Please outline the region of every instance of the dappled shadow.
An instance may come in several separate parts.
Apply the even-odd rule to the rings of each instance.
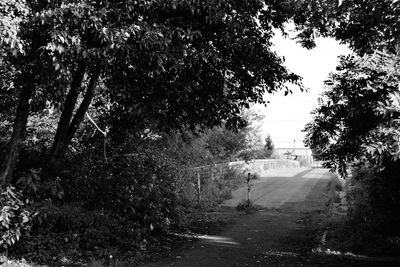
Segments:
[[[287,169],[287,172],[282,172],[270,173],[269,176],[265,176],[255,182],[251,188],[250,197],[254,204],[267,208],[285,208],[292,207],[294,203],[303,203],[303,204],[298,207],[304,207],[304,203],[313,191],[318,191],[320,200],[324,198],[321,192],[325,190],[319,186],[327,184],[329,179],[325,170],[320,171],[311,168],[307,169]],[[233,192],[232,199],[226,201],[223,205],[234,207],[247,198],[247,187],[243,187],[238,190]],[[314,206],[317,205],[321,205],[321,202],[317,201]]]
[[[299,193],[304,192],[305,188],[310,187],[309,182],[306,183],[294,193],[293,197],[281,206],[280,209],[285,210],[289,210],[301,212],[305,212],[320,211],[325,208],[326,198],[324,194],[326,191],[329,181],[329,179],[318,179],[309,192],[305,197],[303,201],[296,201],[295,196]]]
[[[294,177],[298,178],[302,177],[309,173],[313,171],[315,169],[307,169],[299,173],[297,173],[291,177],[294,178]]]
[[[241,244],[237,242],[232,239],[233,238],[220,236],[210,235],[206,235],[188,234],[174,234],[180,237],[182,237],[190,239],[198,239],[198,240],[212,245],[230,247],[239,247],[240,245]]]

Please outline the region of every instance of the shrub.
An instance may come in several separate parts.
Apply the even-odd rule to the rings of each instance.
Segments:
[[[219,179],[213,180],[215,181],[210,181],[209,185],[205,189],[204,198],[211,202],[211,206],[214,206],[220,204],[224,201],[232,197],[232,191],[236,190],[241,186],[245,184],[245,176],[240,172],[234,169],[230,169]]]
[[[27,262],[23,259],[22,260],[18,260],[10,259],[5,256],[0,256],[0,266],[9,267],[40,267],[37,265],[31,264]]]
[[[242,200],[237,206],[236,209],[239,211],[244,211],[248,213],[250,213],[256,211],[256,207],[252,201],[250,200],[251,201],[246,200]]]
[[[400,217],[397,212],[400,205],[400,182],[398,178],[398,174],[400,170],[399,164],[395,162],[387,162],[385,168],[382,170],[375,170],[367,167],[355,168],[353,171],[353,179],[354,187],[350,195],[353,204],[351,216],[352,220],[357,220],[366,224],[371,228],[370,230],[376,231],[385,235],[400,235],[400,232],[397,226],[400,224]]]
[[[354,250],[369,253],[387,254],[393,253],[398,254],[400,251],[400,246],[390,241],[400,235],[400,230],[397,225],[400,225],[400,216],[398,212],[400,205],[400,182],[398,178],[400,167],[397,162],[388,161],[383,163],[386,168],[376,169],[367,166],[357,167],[352,170],[352,185],[348,194],[349,202],[349,226],[351,230],[348,238],[352,239]]]
[[[21,193],[17,191],[14,187],[9,186],[0,193],[0,235],[1,233],[0,245],[2,249],[6,250],[17,242],[25,232],[29,232],[31,225],[33,214],[26,209],[26,205],[22,199]]]
[[[181,211],[176,189],[177,180],[180,174],[175,162],[161,153],[155,153],[151,150],[145,150],[134,155],[108,159],[108,164],[93,149],[88,149],[66,160],[64,169],[56,175],[46,168],[28,169],[20,173],[18,185],[23,190],[25,195],[33,198],[34,202],[30,204],[30,209],[38,213],[32,224],[30,236],[25,236],[9,250],[12,255],[19,256],[38,262],[48,262],[57,261],[64,256],[70,259],[88,259],[92,257],[106,257],[123,253],[137,253],[145,249],[148,237],[153,234],[167,231],[172,225],[179,223]]]
[[[144,238],[139,234],[143,231],[134,222],[121,218],[116,217],[111,214],[105,214],[98,211],[89,211],[72,204],[60,206],[54,206],[48,203],[43,203],[38,207],[40,214],[32,228],[32,234],[29,236],[25,236],[13,247],[11,252],[17,256],[23,256],[37,262],[45,262],[47,263],[65,258],[73,260],[80,260],[95,257],[105,258],[111,255],[117,255],[121,252],[127,253],[138,249]]]
[[[238,158],[242,160],[249,161],[253,159],[264,159],[271,158],[273,154],[273,150],[270,150],[263,148],[256,149],[258,148],[254,148],[250,149],[245,149],[240,151],[236,154],[236,158]]]

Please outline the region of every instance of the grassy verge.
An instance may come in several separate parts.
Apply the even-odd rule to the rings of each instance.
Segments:
[[[325,247],[336,251],[347,252],[351,252],[356,254],[374,256],[388,256],[399,255],[400,249],[400,238],[391,238],[385,237],[380,233],[379,229],[374,229],[373,224],[367,219],[370,214],[366,214],[370,209],[368,205],[367,197],[362,186],[356,181],[350,179],[345,183],[352,186],[344,186],[338,177],[333,177],[329,184],[327,192],[328,198],[327,206],[331,207],[336,203],[340,202],[339,193],[345,190],[349,207],[349,213],[344,216],[340,216],[331,211],[328,216],[323,220],[322,227],[327,230]]]
[[[334,204],[335,203],[340,203],[340,199],[339,192],[343,191],[343,185],[340,179],[337,175],[332,175],[332,177],[328,184],[328,190],[327,192],[328,196],[328,200],[327,205],[330,206]]]

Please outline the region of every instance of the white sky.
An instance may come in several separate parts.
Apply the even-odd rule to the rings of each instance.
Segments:
[[[266,114],[262,127],[265,135],[270,134],[273,141],[276,147],[293,147],[295,139],[295,147],[304,147],[303,140],[305,134],[302,130],[307,122],[311,121],[311,117],[310,112],[317,107],[317,99],[323,90],[323,81],[327,79],[329,73],[335,70],[339,60],[337,56],[351,53],[347,46],[339,44],[335,39],[322,38],[316,39],[316,48],[309,50],[302,48],[300,44],[293,40],[285,38],[277,31],[273,41],[274,45],[274,49],[279,55],[284,57],[286,67],[293,72],[303,77],[303,83],[305,87],[310,89],[306,92],[302,92],[297,88],[292,88],[293,94],[284,97],[284,92],[280,92],[273,95],[269,94],[265,94],[265,99],[271,101],[266,107],[259,105],[254,107],[259,113]]]

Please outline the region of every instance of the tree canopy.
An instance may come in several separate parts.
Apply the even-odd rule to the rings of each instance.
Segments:
[[[365,157],[371,150],[368,145],[373,140],[381,147],[385,141],[377,136],[383,134],[382,127],[393,123],[393,119],[399,114],[393,113],[394,109],[384,109],[388,106],[396,107],[397,103],[394,97],[398,92],[398,80],[387,76],[386,72],[378,71],[371,66],[363,65],[361,59],[353,56],[348,57],[342,57],[340,64],[337,68],[337,72],[333,73],[325,83],[327,89],[322,96],[320,105],[314,112],[314,119],[306,127],[306,145],[316,151],[319,159],[327,161],[332,168],[338,170],[341,174],[345,174],[348,164]]]
[[[18,144],[22,138],[29,112],[40,112],[50,106],[60,111],[60,118],[50,154],[51,160],[57,167],[80,126],[89,107],[94,105],[104,125],[108,127],[114,137],[123,135],[123,129],[136,133],[151,128],[169,132],[181,129],[196,129],[218,125],[225,123],[228,128],[236,129],[244,124],[240,116],[241,108],[248,107],[250,102],[263,103],[263,93],[280,90],[288,82],[301,86],[301,78],[286,69],[281,58],[271,51],[272,28],[282,27],[292,14],[292,9],[275,1],[241,1],[237,0],[223,1],[86,1],[82,0],[68,1],[20,0],[2,4],[2,10],[14,10],[11,15],[6,16],[2,42],[9,45],[9,52],[2,53],[2,58],[12,65],[16,74],[12,77],[14,90],[19,93],[13,134],[9,150],[3,163],[2,181],[10,180],[12,166],[18,156]]]
[[[314,114],[314,120],[307,125],[307,144],[334,168],[344,174],[349,162],[370,165],[386,184],[375,188],[385,193],[387,210],[398,211],[399,129],[399,1],[357,0],[336,1],[318,0],[86,0],[10,0],[0,2],[0,245],[12,255],[22,255],[39,262],[49,262],[54,256],[86,258],[101,257],[119,254],[128,258],[144,250],[154,233],[180,226],[186,213],[196,208],[193,195],[204,189],[220,201],[245,179],[238,174],[229,173],[223,179],[211,181],[205,187],[193,173],[192,168],[234,158],[250,159],[270,157],[273,152],[273,142],[269,136],[264,143],[256,125],[246,125],[245,120],[257,119],[257,114],[246,117],[242,112],[253,103],[264,103],[263,94],[284,90],[289,93],[286,83],[293,83],[302,89],[301,78],[284,67],[284,60],[271,50],[274,28],[285,32],[285,23],[293,23],[298,31],[297,39],[304,47],[313,48],[316,36],[330,36],[347,43],[359,55],[340,59],[342,63],[326,83],[327,90]]]
[[[395,126],[398,115],[399,61],[400,41],[398,32],[399,28],[400,3],[396,1],[343,1],[340,5],[326,1],[311,1],[321,7],[309,10],[316,20],[304,29],[315,29],[314,33],[334,37],[349,44],[359,55],[347,58],[342,58],[336,72],[325,82],[327,90],[322,97],[322,102],[314,113],[314,120],[306,126],[307,135],[306,144],[313,148],[320,158],[329,162],[332,168],[340,170],[340,174],[345,174],[346,166],[356,160],[372,161],[387,153],[390,158],[397,159],[398,150],[395,146],[398,134]],[[330,22],[318,24],[316,19]]]

